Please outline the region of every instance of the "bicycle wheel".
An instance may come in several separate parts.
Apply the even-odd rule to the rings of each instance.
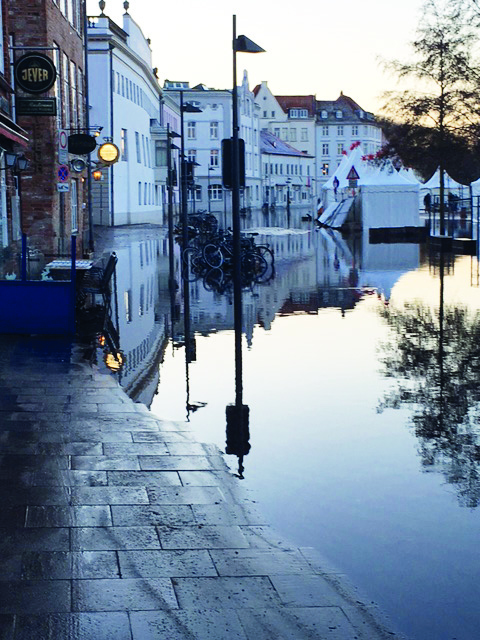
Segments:
[[[204,287],[207,291],[219,291],[221,288],[224,280],[224,276],[223,271],[219,268],[211,268],[205,275],[203,279],[203,283]]]
[[[264,275],[268,269],[268,263],[261,255],[255,252],[249,252],[242,254],[241,264],[243,277],[247,280],[250,279],[256,281]]]
[[[211,243],[204,246],[203,252],[203,258],[209,267],[213,268],[219,268],[223,263],[223,255],[220,249],[217,245]]]

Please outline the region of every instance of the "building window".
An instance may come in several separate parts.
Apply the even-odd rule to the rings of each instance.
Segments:
[[[61,62],[60,51],[58,45],[53,41],[54,53],[54,60],[55,66],[60,76],[57,81],[54,85],[54,90],[57,106],[57,124],[58,128],[62,128],[62,121],[63,107],[62,102],[61,79],[61,68],[60,66]]]
[[[213,139],[218,139],[218,122],[211,122],[210,125],[210,138]]]
[[[321,110],[320,117],[323,119],[327,119],[328,117],[328,112],[325,110]]]
[[[138,204],[141,205],[142,203],[142,183],[140,182],[138,182]]]
[[[127,130],[122,128],[121,130],[120,145],[121,160],[124,161],[128,161]]]
[[[288,139],[288,129],[286,127],[282,127],[282,134],[281,139],[287,141]]]
[[[124,291],[124,296],[125,316],[126,322],[129,323],[132,321],[132,291],[130,290],[126,290],[128,291]]]
[[[354,125],[353,127],[352,125],[352,136],[358,136],[359,134],[359,129],[358,125]]]
[[[329,163],[323,163],[322,166],[322,175],[327,176],[329,175]]]
[[[213,148],[210,152],[210,166],[213,167],[218,167],[219,165],[219,151]]]
[[[289,117],[294,118],[307,118],[308,116],[308,110],[306,109],[290,109],[289,112]]]
[[[339,155],[343,153],[344,149],[344,143],[338,143],[337,146],[337,154]]]
[[[301,141],[308,141],[308,129],[306,128],[302,128],[301,131]]]
[[[83,71],[78,67],[78,79],[77,83],[78,91],[78,117],[79,127],[82,128],[84,127],[84,107],[85,109],[84,100],[84,89],[83,82],[84,84]]]
[[[296,142],[297,138],[297,134],[296,129],[292,128],[290,128],[290,141],[295,142]]]
[[[196,139],[196,122],[189,121],[187,124],[187,138],[190,139]]]
[[[147,192],[148,188],[147,183],[144,183],[144,204],[146,205],[148,201],[147,200]]]
[[[213,184],[208,187],[209,200],[215,201],[219,201],[223,199],[223,192],[222,185],[218,184]]]
[[[280,137],[280,128],[276,127],[275,129],[274,127],[274,134],[276,137]]]
[[[341,110],[337,110],[335,113],[335,117],[338,119],[342,119],[343,117],[343,112]]]
[[[343,136],[344,134],[344,128],[342,124],[341,126],[337,126],[337,136]]]
[[[193,163],[196,162],[196,157],[197,153],[196,150],[192,149],[189,149],[187,152],[187,157],[188,161]]]
[[[274,118],[275,118],[275,111],[271,111],[271,117]]]
[[[329,155],[329,144],[327,143],[323,143],[322,146],[322,155]]]
[[[263,118],[267,118],[267,112],[265,109],[263,112]]]
[[[195,197],[195,201],[201,201],[202,197],[202,187],[199,185],[195,185],[194,189],[189,189],[188,192],[188,199],[189,201],[193,201],[193,197]]]
[[[136,152],[137,158],[137,162],[140,163],[141,163],[141,151],[140,140],[140,136],[139,132],[135,132]]]

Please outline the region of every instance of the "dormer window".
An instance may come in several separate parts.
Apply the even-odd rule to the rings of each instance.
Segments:
[[[341,110],[337,110],[335,113],[335,117],[338,119],[342,119],[343,117],[343,112]]]
[[[289,112],[289,117],[292,118],[308,118],[308,110],[306,109],[290,109]]]
[[[320,114],[321,118],[323,119],[327,119],[328,117],[328,112],[326,110],[322,110]]]

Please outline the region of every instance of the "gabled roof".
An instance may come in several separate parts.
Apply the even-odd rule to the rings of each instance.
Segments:
[[[316,100],[317,114],[319,114],[323,111],[327,111],[328,115],[328,119],[335,119],[335,112],[339,110],[343,112],[344,118],[352,118],[364,121],[375,121],[374,115],[365,111],[351,98],[343,94],[343,91],[335,101],[321,100]]]
[[[261,87],[261,85],[259,84],[254,87],[252,91],[255,97],[256,97]]]
[[[266,129],[260,131],[260,147],[261,153],[276,155],[301,156],[302,157],[312,157],[296,149],[287,143],[281,140]]]
[[[280,96],[276,95],[275,97],[284,112],[288,113],[290,109],[307,109],[309,117],[314,117],[316,113],[316,99],[314,95],[296,96]]]

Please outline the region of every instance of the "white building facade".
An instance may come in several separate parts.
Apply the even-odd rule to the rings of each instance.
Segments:
[[[184,142],[186,158],[194,163],[195,188],[189,191],[190,210],[204,210],[224,214],[231,209],[231,192],[223,188],[222,175],[222,140],[232,138],[232,95],[230,90],[211,89],[201,84],[191,88],[187,82],[179,82],[165,81],[163,89],[164,96],[171,95],[178,105],[180,101],[180,92],[182,92],[184,105],[189,103],[201,110],[197,113],[184,112]],[[258,111],[255,106],[253,93],[248,89],[248,79],[245,73],[242,84],[238,89],[240,139],[245,140],[245,163],[246,185],[241,196],[241,207],[260,207],[262,203],[261,184],[261,161],[259,131]]]
[[[123,29],[103,14],[88,21],[88,47],[90,124],[103,127],[98,143],[109,140],[115,143],[121,152],[119,162],[107,168],[102,168],[102,179],[92,184],[93,219],[94,223],[107,226],[144,223],[161,223],[163,218],[161,175],[155,172],[155,147],[152,141],[152,129],[161,124],[161,90],[152,66],[151,49],[140,28],[126,11],[123,17]]]

